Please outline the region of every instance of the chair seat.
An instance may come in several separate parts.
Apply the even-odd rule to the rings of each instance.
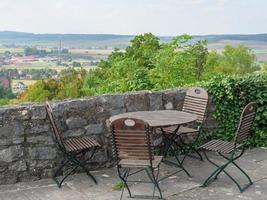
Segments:
[[[177,133],[178,135],[182,134],[191,133],[195,133],[199,131],[198,129],[190,128],[191,127],[180,126],[178,131]],[[169,126],[171,127],[167,127],[163,129],[165,132],[166,133],[173,133],[177,127],[178,126]]]
[[[148,160],[142,160],[126,159],[122,159],[121,161],[120,159],[119,165],[122,167],[134,167],[138,168],[142,167],[146,167],[150,166],[150,161]],[[154,156],[154,159],[152,161],[152,167],[154,168],[158,167],[161,162],[163,158],[163,156]]]
[[[82,137],[80,138],[71,138],[67,139],[64,141],[64,145],[67,151],[70,152],[79,151],[87,149],[94,147],[97,147],[101,145],[94,139],[90,137]]]
[[[228,154],[232,152],[236,148],[238,148],[242,145],[241,144],[237,144],[235,148],[235,145],[233,142],[229,142],[220,140],[212,140],[199,147],[202,149],[208,150],[210,151],[214,151],[219,153]]]

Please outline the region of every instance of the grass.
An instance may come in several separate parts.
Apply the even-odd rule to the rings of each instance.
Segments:
[[[120,191],[124,188],[126,187],[124,183],[121,181],[117,182],[112,188],[113,191]]]

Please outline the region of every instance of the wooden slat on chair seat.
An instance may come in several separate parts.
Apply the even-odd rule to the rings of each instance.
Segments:
[[[71,138],[67,139],[64,141],[64,145],[67,151],[71,152],[76,151],[78,151],[94,147],[97,147],[101,145],[95,140],[90,137],[82,137],[80,138]]]
[[[203,149],[211,151],[215,151],[221,153],[227,154],[230,153],[236,148],[238,148],[242,145],[238,144],[237,143],[235,148],[235,145],[233,142],[229,142],[220,140],[212,140],[208,142],[201,146],[200,148]]]
[[[121,165],[123,167],[145,167],[150,166],[150,161],[148,160],[140,160],[126,159],[122,159],[121,161],[120,159],[119,165]],[[163,158],[163,156],[154,156],[154,159],[152,161],[152,167],[154,168],[158,167],[158,166],[162,160]]]

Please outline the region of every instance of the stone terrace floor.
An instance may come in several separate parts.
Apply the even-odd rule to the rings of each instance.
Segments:
[[[194,177],[188,178],[182,171],[176,175],[162,181],[160,184],[165,199],[176,200],[189,200],[193,199],[200,200],[223,200],[227,199],[258,200],[267,200],[267,150],[262,148],[256,149],[248,150],[238,162],[252,178],[254,184],[244,192],[240,194],[234,183],[231,181],[222,173],[218,179],[205,188],[200,187],[204,180],[211,172],[215,168],[205,160],[204,162],[189,158],[185,161],[185,166]],[[58,188],[52,179],[46,179],[34,182],[20,183],[13,185],[4,185],[0,186],[0,200],[86,200],[118,200],[121,192],[112,190],[112,188],[119,180],[117,176],[116,168],[111,168],[92,172],[99,181],[99,185],[94,185],[92,181],[83,173],[74,175],[67,180],[61,189]],[[152,193],[152,185],[148,184],[133,184],[131,187],[134,194],[147,193]],[[246,180],[238,171],[233,168],[228,168],[228,171],[244,183]],[[161,176],[174,170],[174,167],[168,166],[162,163],[161,170]],[[210,157],[219,163],[223,161],[214,154],[210,152]],[[123,199],[129,199],[126,190],[125,190]],[[141,175],[138,178],[146,177]]]

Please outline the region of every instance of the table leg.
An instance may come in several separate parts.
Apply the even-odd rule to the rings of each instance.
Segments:
[[[177,171],[178,172],[182,170],[189,176],[190,178],[191,176],[188,171],[184,168],[181,161],[179,160],[176,149],[175,150],[174,144],[178,146],[183,152],[184,150],[181,145],[177,144],[175,140],[177,138],[177,134],[176,134],[179,129],[180,126],[178,125],[176,129],[175,129],[173,133],[170,133],[166,134],[162,127],[161,130],[163,138],[164,146],[163,154],[165,158],[167,157],[168,153],[172,153],[175,158],[176,162],[170,161],[165,159],[162,161],[166,164],[169,164],[174,165],[180,168],[181,170]]]

